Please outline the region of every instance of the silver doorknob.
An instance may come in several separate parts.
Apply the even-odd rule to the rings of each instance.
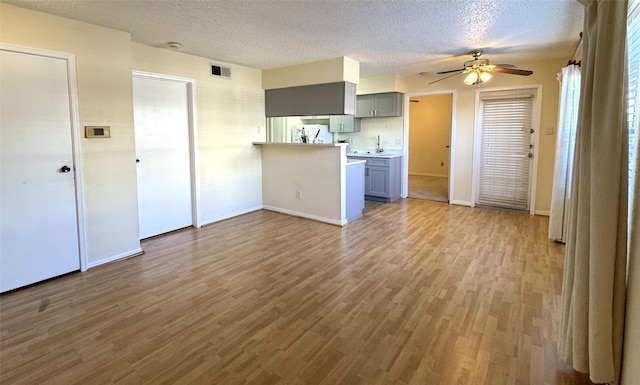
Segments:
[[[60,172],[65,173],[67,173],[71,171],[71,167],[70,169],[67,165],[63,165],[60,169]]]

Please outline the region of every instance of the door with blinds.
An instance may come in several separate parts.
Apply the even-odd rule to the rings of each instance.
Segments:
[[[476,205],[530,211],[534,187],[534,161],[536,132],[534,114],[537,110],[536,101],[537,89],[519,89],[503,91],[478,91],[478,116],[476,149],[477,159],[476,195],[475,199]]]

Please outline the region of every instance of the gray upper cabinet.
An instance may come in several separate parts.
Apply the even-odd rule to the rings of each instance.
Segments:
[[[357,96],[356,109],[356,118],[387,117],[397,117],[402,116],[403,93],[391,92],[390,93],[370,94]]]
[[[353,115],[333,115],[328,118],[330,122],[329,127],[330,132],[338,133],[342,132],[346,133],[351,132],[360,132],[361,128],[360,119],[355,118]]]
[[[334,83],[330,83],[291,87],[265,90],[265,117],[304,116],[335,115],[354,114],[356,101],[356,85],[348,82],[338,82]]]

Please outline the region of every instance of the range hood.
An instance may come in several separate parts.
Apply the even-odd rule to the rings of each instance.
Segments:
[[[265,90],[265,117],[303,116],[318,115],[355,115],[356,103],[356,85],[348,82],[337,82],[333,83],[329,83],[282,88]]]

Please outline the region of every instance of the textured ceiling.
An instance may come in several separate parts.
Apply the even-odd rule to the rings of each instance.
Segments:
[[[569,59],[578,41],[578,35],[582,28],[583,10],[577,0],[494,0],[460,1],[452,0],[402,1],[398,0],[366,1],[361,0],[331,1],[296,0],[292,1],[97,0],[0,0],[2,2],[124,31],[130,32],[134,42],[163,47],[170,41],[181,42],[181,52],[260,69],[268,69],[346,56],[359,61],[361,77],[395,74],[411,74],[461,68],[468,51],[479,48],[486,50],[483,58],[490,59],[492,63],[509,63],[525,69],[528,61],[555,58]]]

